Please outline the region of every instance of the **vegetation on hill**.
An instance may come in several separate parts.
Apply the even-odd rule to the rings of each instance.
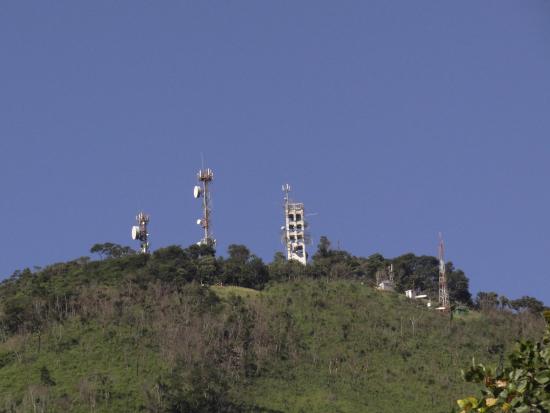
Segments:
[[[285,260],[280,253],[267,265],[242,245],[230,245],[227,258],[216,257],[213,249],[194,245],[185,249],[175,246],[159,249],[149,256],[134,253],[129,248],[107,243],[92,247],[103,258],[95,261],[86,257],[34,271],[21,270],[0,284],[0,412],[292,412],[394,412],[399,411],[450,412],[460,395],[473,393],[477,386],[463,382],[459,370],[473,358],[486,363],[498,363],[517,337],[537,338],[545,325],[534,307],[512,307],[472,302],[465,274],[448,264],[455,300],[480,309],[454,318],[427,309],[422,303],[409,301],[402,294],[377,292],[373,287],[376,272],[391,262],[380,255],[364,258],[331,249],[325,237],[307,268]],[[433,295],[437,288],[437,261],[432,257],[418,257],[408,254],[393,260],[398,291],[415,287]]]
[[[461,413],[475,412],[482,413],[497,412],[524,413],[550,413],[550,311],[546,311],[545,315],[548,325],[548,329],[543,339],[536,343],[526,340],[519,341],[514,350],[509,356],[509,364],[505,367],[501,365],[495,370],[482,364],[474,365],[467,371],[463,373],[464,377],[468,381],[482,384],[484,388],[480,399],[474,397],[458,400],[458,404],[462,409]]]

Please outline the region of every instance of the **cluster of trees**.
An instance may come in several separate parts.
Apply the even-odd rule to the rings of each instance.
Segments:
[[[411,253],[405,254],[392,259],[388,259],[379,254],[372,255],[367,258],[353,256],[345,251],[331,249],[330,241],[325,237],[321,237],[317,250],[312,258],[312,264],[309,269],[312,274],[330,277],[352,277],[361,279],[372,285],[375,284],[377,271],[385,270],[391,263],[393,266],[395,286],[398,293],[411,289],[423,292],[436,299],[438,293],[439,265],[437,258],[430,256],[417,256]],[[469,291],[469,281],[463,271],[455,268],[452,262],[447,262],[446,268],[451,301],[467,305],[472,305],[471,293]]]
[[[421,291],[436,300],[438,292],[438,261],[435,257],[407,254],[391,259],[375,254],[367,258],[354,256],[346,251],[331,248],[330,242],[326,237],[322,237],[307,267],[295,261],[288,262],[282,253],[276,253],[272,262],[267,264],[243,245],[232,244],[228,248],[227,257],[216,256],[216,252],[211,245],[192,245],[186,249],[176,246],[161,248],[148,255],[138,254],[130,248],[112,243],[95,244],[90,251],[100,256],[101,260],[92,261],[86,256],[67,263],[54,264],[35,273],[28,269],[16,272],[11,278],[3,282],[0,289],[0,298],[3,302],[2,324],[10,331],[15,331],[21,325],[34,330],[39,330],[41,316],[34,301],[38,298],[42,303],[49,303],[61,296],[73,296],[80,285],[87,285],[92,282],[99,282],[115,285],[122,278],[129,277],[141,286],[157,280],[175,285],[195,282],[205,285],[233,285],[262,290],[269,282],[279,282],[304,278],[357,279],[368,285],[375,285],[377,272],[393,265],[396,289],[399,293],[409,289]],[[492,292],[480,292],[473,301],[469,289],[469,281],[463,271],[455,268],[452,262],[447,262],[447,272],[451,301],[485,311],[506,309],[517,312],[527,311],[538,315],[545,308],[542,302],[532,297],[524,297],[512,300]]]
[[[517,312],[528,311],[534,314],[540,314],[544,311],[545,307],[543,302],[533,297],[527,296],[512,300],[503,295],[500,295],[495,292],[484,292],[482,291],[477,294],[474,304],[475,308],[482,311],[507,310],[512,310]]]
[[[288,262],[282,253],[277,252],[272,262],[266,265],[262,259],[251,253],[247,246],[234,244],[228,247],[227,258],[217,257],[212,246],[193,245],[184,249],[177,246],[172,246],[155,250],[147,264],[149,273],[164,280],[183,281],[198,281],[203,284],[228,284],[252,288],[261,289],[270,281],[285,281],[302,277],[340,279],[350,278],[359,279],[371,285],[375,285],[376,273],[393,264],[396,288],[399,293],[409,289],[421,291],[435,298],[438,293],[438,259],[430,256],[419,256],[409,253],[390,260],[377,253],[367,258],[354,256],[346,251],[332,249],[329,238],[322,236],[309,265],[305,267],[296,262]],[[471,306],[473,302],[469,290],[469,281],[463,271],[454,268],[453,262],[448,262],[447,266],[448,282],[452,301]],[[135,254],[130,248],[110,243],[93,245],[91,252],[100,254],[101,258],[118,258]]]
[[[278,252],[271,263],[266,263],[243,245],[230,244],[226,257],[219,257],[211,246],[169,247],[159,249],[148,255],[138,254],[130,248],[111,243],[95,244],[90,251],[101,256],[100,261],[82,257],[70,262],[55,264],[35,272],[28,269],[18,272],[0,284],[0,332],[3,337],[12,334],[31,335],[37,338],[37,352],[41,351],[42,336],[46,341],[49,326],[62,324],[66,319],[79,318],[84,324],[93,319],[106,332],[109,326],[121,324],[131,327],[137,351],[146,351],[142,339],[152,348],[158,348],[173,367],[168,375],[162,376],[148,392],[148,411],[164,412],[189,411],[256,411],[254,406],[236,405],[231,396],[231,389],[239,388],[262,372],[270,363],[295,357],[303,349],[316,328],[323,323],[315,322],[316,310],[309,315],[313,327],[305,333],[298,331],[290,311],[293,301],[286,293],[275,302],[270,298],[261,303],[253,300],[245,305],[238,297],[230,298],[228,307],[209,289],[200,285],[226,284],[261,289],[270,283],[304,279],[305,282],[280,283],[273,288],[298,288],[310,284],[311,308],[321,309],[338,304],[339,300],[329,301],[325,279],[355,279],[374,286],[377,273],[392,264],[397,290],[418,289],[436,298],[438,287],[438,261],[434,257],[406,254],[390,260],[378,254],[365,258],[332,248],[329,240],[323,236],[307,267],[287,260]],[[534,318],[544,307],[543,303],[531,297],[510,300],[495,293],[479,293],[473,301],[468,288],[468,277],[450,263],[446,263],[452,300],[486,311],[500,311],[494,318]],[[485,380],[488,369],[473,371],[467,378],[496,384],[488,392],[485,399],[465,399],[460,406],[466,411],[482,411],[498,400],[509,404],[510,393],[502,393],[503,373],[515,387],[527,376],[529,389],[548,389],[545,366],[539,362],[543,356],[548,363],[549,349],[529,345],[521,351],[540,364],[519,374],[520,365],[512,365],[511,369],[492,374],[493,382]],[[381,326],[376,334],[369,334],[373,350],[394,340],[398,347],[410,320],[413,338],[418,325],[418,319],[383,320],[379,317],[374,323]],[[45,366],[40,371],[40,381],[44,387],[55,387],[58,378]],[[344,343],[356,331],[348,324],[343,324],[341,334]],[[344,357],[330,359],[330,370],[334,363],[344,365]],[[305,299],[305,292],[294,292],[294,302]],[[12,355],[0,355],[0,365],[10,362]],[[351,288],[379,296],[350,282]],[[402,352],[403,357],[411,357],[410,347]],[[356,326],[365,326],[366,320],[355,321]],[[432,315],[434,322],[442,322],[439,316]],[[349,369],[359,364],[349,360]],[[344,308],[355,308],[350,301]],[[535,371],[539,378],[531,380]],[[519,317],[509,311],[521,312]]]

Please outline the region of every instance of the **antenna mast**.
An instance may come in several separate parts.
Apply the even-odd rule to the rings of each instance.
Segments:
[[[284,239],[288,260],[295,260],[305,265],[307,264],[306,243],[306,234],[305,230],[306,226],[304,210],[304,204],[292,202],[289,197],[289,193],[291,192],[291,188],[289,184],[285,184],[281,187],[284,193],[284,202],[285,224],[283,228],[284,234]]]
[[[205,245],[214,246],[216,242],[212,235],[211,226],[211,217],[212,213],[211,206],[211,197],[209,185],[214,179],[214,174],[211,168],[201,168],[197,174],[197,177],[202,186],[198,185],[194,187],[194,197],[197,199],[202,198],[203,217],[197,220],[197,224],[203,228],[204,234],[203,238],[198,243],[198,245]]]
[[[150,219],[149,215],[148,215],[143,212],[139,212],[136,219],[138,225],[132,227],[132,240],[140,240],[140,252],[143,254],[149,254],[149,244],[148,239],[149,235],[148,230],[148,224]]]
[[[438,250],[439,262],[439,305],[438,310],[449,311],[450,309],[449,295],[447,283],[446,268],[444,256],[445,251],[443,238],[441,232],[439,235],[439,246]]]

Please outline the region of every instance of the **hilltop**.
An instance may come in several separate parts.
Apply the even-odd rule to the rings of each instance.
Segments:
[[[268,266],[242,246],[230,246],[229,259],[216,258],[212,249],[194,246],[184,249],[174,246],[155,251],[151,256],[133,254],[130,250],[112,248],[112,243],[103,249],[103,259],[93,261],[86,257],[37,270],[19,271],[0,285],[0,412],[242,412],[247,411],[262,412],[450,412],[459,397],[477,390],[462,380],[459,372],[474,360],[496,365],[518,337],[539,338],[545,324],[536,311],[537,302],[516,300],[517,312],[488,293],[471,300],[466,275],[449,264],[450,283],[454,283],[453,300],[471,308],[460,314],[441,314],[403,296],[402,289],[414,284],[431,294],[437,271],[437,259],[406,254],[391,261],[396,268],[397,293],[376,291],[372,286],[375,271],[389,261],[379,255],[361,259],[321,244],[309,267],[286,262],[278,254]]]

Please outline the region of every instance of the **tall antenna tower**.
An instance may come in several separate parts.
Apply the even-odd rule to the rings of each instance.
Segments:
[[[439,235],[439,246],[438,250],[439,262],[439,305],[438,310],[446,311],[450,311],[450,304],[446,272],[446,268],[444,256],[445,250],[443,238],[441,232]]]
[[[292,202],[289,197],[289,193],[291,192],[291,188],[289,184],[284,184],[282,188],[284,195],[284,202],[285,224],[283,228],[284,234],[284,242],[286,247],[288,260],[295,260],[305,265],[307,264],[306,241],[306,235],[305,228],[306,228],[304,204]]]
[[[205,245],[214,246],[216,242],[212,235],[211,226],[211,217],[212,213],[211,206],[211,196],[209,188],[209,184],[214,180],[214,174],[211,168],[201,168],[197,175],[200,185],[195,185],[193,193],[195,199],[203,198],[202,199],[203,217],[197,220],[197,224],[203,228],[204,234],[202,239],[198,243],[198,245]]]
[[[150,219],[149,215],[148,215],[143,212],[138,212],[140,213],[136,216],[137,226],[133,226],[131,234],[133,240],[140,240],[140,252],[143,254],[149,254],[149,244],[148,240],[149,236],[148,229],[148,224]]]

